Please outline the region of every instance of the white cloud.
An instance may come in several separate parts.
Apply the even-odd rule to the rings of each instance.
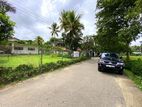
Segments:
[[[58,0],[60,2],[64,5],[65,4],[69,1],[71,0]],[[57,1],[57,0],[56,0],[56,1]]]
[[[63,10],[67,10],[71,9],[76,11],[78,14],[82,14],[81,22],[84,24],[85,28],[84,32],[83,30],[84,35],[88,35],[95,34],[96,32],[96,28],[95,24],[96,20],[95,17],[96,1],[98,0],[7,0],[14,6],[15,6],[17,11],[16,14],[10,14],[12,20],[16,22],[15,33],[16,31],[15,36],[19,38],[20,39],[33,39],[37,36],[40,35],[46,40],[50,38],[51,37],[50,30],[47,28],[54,22],[60,23],[59,22],[59,16],[61,11]],[[132,42],[132,44],[139,44],[139,41],[142,40],[142,39],[140,39],[135,42]]]
[[[53,0],[42,0],[41,9],[41,15],[45,17],[45,16],[49,16],[51,13],[55,8],[54,9],[54,5],[52,1]]]
[[[142,35],[140,38],[135,41],[134,40],[131,44],[131,46],[135,45],[139,45],[140,46],[141,45],[142,37]]]

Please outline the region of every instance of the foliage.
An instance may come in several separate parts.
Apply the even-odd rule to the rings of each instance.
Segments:
[[[17,71],[21,71],[19,70],[24,71],[25,71],[33,69],[33,67],[34,66],[30,65],[22,64],[24,65],[20,65],[14,69]]]
[[[39,45],[37,46],[42,46],[44,42],[44,40],[41,36],[37,36],[35,39],[35,44]]]
[[[14,25],[15,27],[15,23],[12,21],[11,21],[9,16],[5,15],[0,13],[0,41],[2,41],[7,40],[10,36],[11,38],[11,34],[12,36],[14,32],[13,29]]]
[[[26,43],[30,45],[34,44],[33,43],[33,41],[31,40],[27,40]]]
[[[133,80],[140,89],[142,89],[142,57],[140,56],[131,56],[129,61],[126,60],[125,63],[126,63],[125,68],[125,73],[129,78]]]
[[[7,40],[7,39],[13,35],[14,31],[13,26],[14,28],[15,24],[14,22],[10,20],[10,17],[5,13],[10,12],[16,12],[16,9],[10,5],[7,1],[3,0],[0,0],[0,42],[3,41]]]
[[[53,37],[51,38],[50,38],[49,42],[51,43],[60,41],[60,39]]]
[[[133,72],[135,75],[142,76],[142,60],[140,59],[136,59],[138,60],[131,60],[126,62],[126,69],[127,69]]]
[[[16,10],[15,7],[11,6],[12,5],[7,2],[8,1],[3,0],[0,0],[0,13],[5,14],[8,12],[14,12],[15,14]]]
[[[81,23],[80,22],[81,15],[76,15],[75,11],[65,11],[61,12],[60,20],[61,26],[61,28],[63,31],[62,35],[63,39],[64,42],[67,48],[71,50],[78,50],[76,49],[80,47],[81,38],[82,34],[83,36],[82,31],[84,28],[83,24]]]
[[[21,44],[26,44],[26,41],[24,40],[19,40],[14,42]]]
[[[51,30],[51,34],[54,39],[57,35],[58,37],[58,32],[60,32],[59,29],[59,25],[58,27],[57,23],[54,22],[51,26],[51,27],[48,28]]]
[[[0,71],[0,85],[5,84],[7,84],[13,82],[22,80],[28,78],[32,77],[39,74],[43,74],[41,73],[52,71],[59,68],[69,65],[82,61],[88,59],[88,58],[81,57],[81,58],[74,59],[69,61],[59,61],[56,63],[50,62],[52,63],[47,63],[42,65],[37,68],[36,68],[31,65],[20,65],[14,69],[10,68],[4,68],[4,67],[2,68],[1,66]]]
[[[130,50],[129,44],[130,46],[131,41],[136,40],[138,37],[138,35],[141,31],[141,27],[140,14],[142,13],[141,9],[142,7],[140,6],[138,7],[139,4],[136,3],[140,0],[115,0],[117,1],[109,0],[98,0],[97,3],[97,8],[99,9],[97,14],[98,22],[97,20],[98,33],[98,37],[97,35],[98,42],[101,47],[101,50],[104,51],[122,52],[126,52],[128,57]]]
[[[81,46],[81,49],[86,51],[87,50],[93,50],[95,45],[94,37],[92,36],[87,36],[83,37],[83,38]]]
[[[40,59],[40,55],[4,55],[2,56],[1,54],[0,59],[0,67],[12,67],[14,68],[20,65],[27,64],[25,65],[29,64],[33,65],[35,67],[39,66]],[[43,55],[43,64],[48,63],[54,62],[55,63],[60,60],[62,60],[62,56],[59,56],[55,55],[57,56],[47,55]],[[63,60],[66,61],[70,60],[72,59],[63,56]]]
[[[141,52],[141,46],[132,46],[130,47],[132,52]]]

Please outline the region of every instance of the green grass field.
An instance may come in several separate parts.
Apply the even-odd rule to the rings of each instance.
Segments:
[[[0,67],[13,67],[14,68],[18,66],[18,65],[25,64],[31,64],[36,67],[37,66],[39,66],[40,62],[40,55],[17,55],[15,56],[8,56],[10,57],[6,56],[0,56]],[[55,55],[54,56],[50,55],[44,55],[43,58],[43,65],[45,63],[56,62],[60,60],[70,60],[72,59],[59,57]]]
[[[142,56],[130,56],[130,60],[134,60],[141,59],[142,61]]]

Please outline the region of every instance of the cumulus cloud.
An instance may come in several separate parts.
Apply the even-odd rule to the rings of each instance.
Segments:
[[[17,11],[16,14],[9,13],[9,16],[10,14],[12,20],[16,22],[15,31],[15,36],[20,39],[33,39],[37,36],[39,35],[43,37],[46,41],[47,40],[51,37],[50,30],[47,28],[54,22],[60,23],[59,22],[59,16],[61,11],[64,10],[75,10],[78,14],[82,14],[81,22],[84,24],[85,28],[84,32],[83,30],[84,36],[87,35],[96,34],[96,29],[95,22],[96,24],[95,14],[96,4],[97,0],[7,0],[14,6],[15,6]],[[132,45],[140,45],[140,42],[138,41],[142,41],[141,37],[140,39],[135,42],[132,42]]]
[[[15,36],[19,38],[20,39],[33,39],[37,36],[39,35],[43,37],[46,41],[47,40],[51,37],[50,34],[50,30],[47,28],[54,22],[60,23],[59,22],[59,16],[61,11],[64,10],[75,10],[78,14],[82,14],[82,18],[81,21],[85,26],[84,35],[96,34],[94,33],[96,32],[95,25],[95,14],[96,0],[35,0],[7,0],[14,6],[15,6],[17,11],[16,14],[9,13],[10,17],[11,15],[12,20],[16,22],[15,32]]]

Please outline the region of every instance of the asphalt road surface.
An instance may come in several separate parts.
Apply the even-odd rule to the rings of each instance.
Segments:
[[[4,89],[0,89],[0,107],[142,107],[142,92],[135,86],[133,82],[126,77],[113,73],[106,73],[98,72],[97,69],[97,58],[96,60],[95,58],[90,60],[73,65],[56,71],[41,75],[17,84],[8,86]]]

